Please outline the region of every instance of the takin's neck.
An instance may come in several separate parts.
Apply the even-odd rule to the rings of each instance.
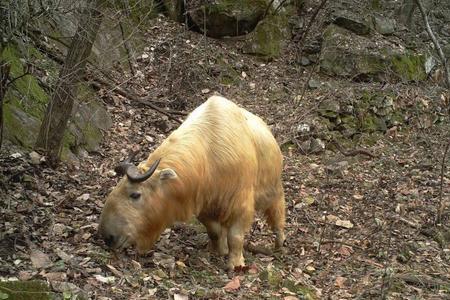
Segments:
[[[177,178],[168,182],[168,192],[166,195],[169,201],[167,209],[168,211],[170,222],[169,226],[176,222],[185,222],[190,220],[193,216],[197,216],[202,209],[203,205],[203,198],[201,197],[200,186],[203,182],[204,178],[209,178],[208,173],[207,166],[206,152],[200,142],[194,144],[192,140],[182,141],[169,137],[161,146],[150,155],[147,163],[151,164],[155,160],[161,158],[161,161],[158,170],[169,168],[173,170],[177,173]]]

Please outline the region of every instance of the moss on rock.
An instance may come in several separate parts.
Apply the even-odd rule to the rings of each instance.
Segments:
[[[391,62],[392,69],[402,80],[407,81],[420,81],[426,79],[426,74],[424,66],[425,64],[425,56],[411,53],[407,53],[403,54],[397,54],[393,55]]]
[[[12,142],[25,148],[30,149],[34,147],[44,113],[50,97],[40,85],[36,77],[31,74],[18,79],[8,88],[4,101],[4,126],[5,138]],[[102,130],[107,130],[111,125],[111,120],[103,105],[97,101],[94,91],[86,84],[80,84],[78,99],[75,105],[74,113],[69,123],[68,129],[64,135],[63,141],[62,158],[74,157],[73,152],[77,152],[80,146],[89,151],[95,151],[98,147],[102,138]],[[22,64],[23,53],[27,52],[27,59],[31,60],[36,59],[40,62],[44,61],[39,51],[27,45],[9,44],[3,50],[0,57],[11,65],[11,77],[17,77],[25,73]],[[57,72],[56,65],[48,61],[47,64],[56,77]],[[79,118],[76,113],[77,110],[81,111]]]
[[[406,81],[418,81],[426,79],[424,64],[425,60],[424,56],[418,53],[407,51],[397,48],[388,41],[374,42],[368,37],[360,36],[333,24],[327,27],[323,35],[324,40],[320,58],[320,70],[327,75],[347,77],[360,80],[369,80],[384,81],[388,80],[395,81],[401,80]]]
[[[259,22],[254,31],[252,32],[243,49],[244,53],[256,55],[268,60],[279,57],[280,54],[285,45],[285,41],[288,36],[288,17],[282,13],[277,15],[272,15]]]

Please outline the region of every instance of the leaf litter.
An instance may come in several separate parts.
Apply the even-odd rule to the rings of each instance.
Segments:
[[[432,224],[439,199],[439,167],[437,162],[430,166],[424,162],[441,160],[443,136],[448,133],[448,117],[444,122],[425,129],[415,124],[416,109],[409,111],[410,125],[397,127],[378,139],[372,147],[379,156],[373,159],[355,157],[344,172],[327,171],[328,161],[348,161],[338,152],[327,151],[318,155],[303,155],[294,147],[282,148],[286,165],[283,175],[287,203],[286,252],[269,254],[245,252],[248,268],[230,279],[224,270],[225,262],[208,251],[206,246],[207,236],[203,227],[196,222],[177,225],[164,235],[148,255],[140,256],[132,249],[116,254],[108,252],[96,234],[97,222],[106,196],[118,181],[113,171],[115,165],[133,149],[143,149],[137,158],[143,160],[177,125],[174,121],[116,95],[99,90],[99,95],[112,115],[113,125],[97,153],[92,153],[73,165],[61,165],[56,171],[47,167],[44,158],[11,146],[3,147],[0,156],[0,214],[0,280],[47,280],[54,292],[100,299],[216,299],[257,299],[261,298],[306,299],[379,298],[383,288],[394,298],[445,299],[448,295],[450,278],[448,232],[448,210],[443,224],[437,227]],[[219,92],[260,116],[270,124],[279,143],[289,139],[293,129],[303,122],[293,110],[286,89],[300,95],[305,80],[290,65],[290,53],[283,59],[263,64],[255,58],[239,54],[235,46],[208,39],[205,47],[203,37],[158,18],[155,22],[159,35],[148,34],[148,44],[158,50],[154,57],[156,65],[139,62],[137,67],[149,79],[131,78],[124,85],[140,94],[144,85],[150,98],[160,100],[171,109],[190,111],[215,92]],[[381,90],[381,86],[375,83],[349,83],[325,77],[320,80],[336,86],[335,98],[351,94],[356,90]],[[254,245],[271,246],[274,239],[264,221],[258,215],[246,240]],[[416,95],[417,99],[438,93],[432,88],[394,85],[393,90],[398,96],[398,105],[408,107],[416,98],[407,99],[401,95]],[[238,63],[246,67],[234,84],[222,84],[220,80],[227,74],[217,61],[219,56],[226,57],[229,65],[239,70]],[[330,96],[326,85],[306,92],[302,107],[314,109],[317,99]],[[449,198],[449,167],[444,174],[443,196]],[[174,50],[179,60],[167,74],[169,56]],[[428,102],[426,113],[439,114],[438,102]],[[413,279],[417,276],[428,275],[426,284]],[[174,47],[169,51],[164,41],[171,41]],[[387,268],[393,271],[389,278],[385,275]],[[118,72],[113,75],[121,79],[124,75]]]

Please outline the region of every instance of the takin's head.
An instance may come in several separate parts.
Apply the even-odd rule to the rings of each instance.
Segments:
[[[134,245],[137,247],[138,252],[142,253],[149,250],[154,244],[164,229],[170,225],[170,204],[173,200],[170,185],[168,181],[177,180],[177,174],[171,169],[165,169],[156,171],[160,160],[155,161],[144,173],[140,173],[137,167],[130,163],[136,153],[133,153],[128,159],[123,162],[115,169],[117,173],[126,175],[111,192],[107,198],[101,214],[98,230],[99,234],[104,240],[108,247],[119,250]]]

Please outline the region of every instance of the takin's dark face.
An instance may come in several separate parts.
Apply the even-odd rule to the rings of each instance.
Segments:
[[[107,198],[101,214],[98,230],[99,234],[104,240],[107,246],[113,249],[118,250],[132,246],[136,246],[139,253],[143,253],[151,249],[163,230],[169,225],[168,222],[171,202],[168,180],[177,180],[177,175],[172,169],[165,169],[160,171],[155,172],[152,177],[142,182],[132,182],[125,176],[113,190]]]

